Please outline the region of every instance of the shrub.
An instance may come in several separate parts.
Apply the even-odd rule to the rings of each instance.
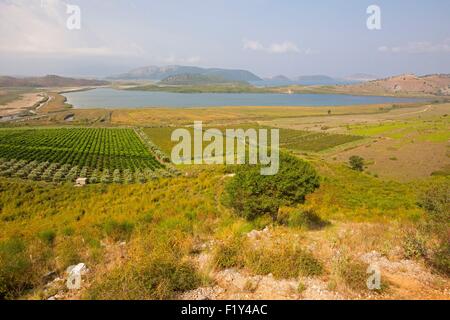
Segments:
[[[286,241],[255,247],[244,238],[238,237],[233,237],[216,247],[214,254],[214,258],[215,266],[221,269],[230,268],[239,268],[246,267],[256,274],[265,275],[271,273],[277,278],[295,278],[300,275],[305,276],[317,276],[323,273],[323,264],[318,260],[309,252],[304,250],[297,246],[295,242]]]
[[[27,252],[25,244],[21,239],[14,238],[0,243],[0,299],[10,299],[15,297],[20,294],[26,289],[32,287],[32,264],[29,256]]]
[[[124,181],[124,183],[129,184],[133,183],[134,179],[132,171],[128,169],[125,169],[123,173]]]
[[[214,261],[216,266],[220,269],[225,269],[234,267],[239,268],[243,266],[243,261],[241,256],[243,249],[243,243],[241,237],[233,237],[221,243],[215,248],[214,257]]]
[[[309,230],[313,230],[320,229],[328,225],[329,223],[316,214],[312,209],[307,209],[305,210],[293,208],[283,207],[278,210],[276,221],[279,223],[291,227],[295,227],[304,228]]]
[[[353,260],[347,257],[339,257],[334,265],[335,272],[338,277],[346,286],[355,291],[361,291],[368,290],[367,285],[367,281],[368,275],[366,272],[368,265],[359,261]]]
[[[26,170],[20,169],[22,170],[18,170],[15,174],[15,176],[20,178],[24,178],[28,176],[28,172]]]
[[[133,224],[127,221],[119,222],[111,219],[106,221],[103,225],[103,229],[108,237],[112,238],[113,240],[118,241],[129,240],[130,237],[132,233],[134,226]]]
[[[100,174],[98,170],[96,168],[92,173],[90,177],[89,178],[89,183],[91,184],[95,184],[99,182],[99,176]],[[81,177],[85,177],[81,174],[83,173],[83,169],[82,172],[80,174]]]
[[[147,182],[147,179],[141,170],[137,170],[135,173],[135,181],[139,183],[143,183]]]
[[[304,202],[306,195],[313,192],[319,185],[319,178],[314,169],[310,164],[295,157],[289,155],[281,154],[279,171],[276,175],[268,176],[260,175],[260,165],[245,165],[239,166],[236,174],[225,187],[224,203],[232,207],[238,215],[242,216],[250,220],[262,215],[268,214],[275,218],[279,207],[286,205],[290,205]]]
[[[429,214],[433,216],[437,216],[438,219],[442,218],[449,222],[450,218],[450,183],[441,183],[432,186],[426,191],[422,194],[419,200],[419,205],[426,210]]]
[[[425,209],[428,214],[428,218],[425,228],[425,235],[435,240],[435,246],[430,250],[431,254],[428,258],[429,264],[439,272],[449,275],[450,273],[450,218],[450,185],[446,179],[444,182],[435,184],[428,189],[419,199],[419,205]]]
[[[46,230],[44,231],[43,231],[38,234],[38,238],[42,241],[48,245],[53,245],[54,241],[56,237],[56,232],[52,230]]]
[[[443,242],[434,253],[432,257],[431,262],[432,266],[438,271],[446,275],[446,276],[450,276],[450,238],[447,242]]]
[[[298,286],[297,287],[297,292],[300,294],[302,294],[307,288],[305,284],[303,282],[299,282]]]
[[[87,296],[88,299],[105,299],[109,300],[120,299],[132,300],[139,299],[174,299],[178,293],[194,289],[200,285],[201,279],[196,270],[190,263],[178,260],[171,256],[152,256],[139,261],[133,261],[122,267],[117,268],[104,279],[100,279],[92,284],[88,291]]]
[[[369,265],[358,260],[355,260],[347,256],[340,256],[334,263],[333,267],[335,276],[337,277],[338,281],[343,283],[347,287],[356,292],[362,292],[370,290],[367,286],[367,281],[370,275],[367,271]],[[385,291],[388,287],[388,283],[381,278],[380,289],[377,291]]]
[[[318,260],[309,252],[304,250],[292,243],[284,243],[267,247],[255,248],[246,252],[245,259],[245,266],[247,267],[255,273],[264,275],[272,273],[275,278],[295,278],[299,276],[317,276],[323,273],[323,264]]]
[[[56,182],[57,183],[62,181],[64,177],[65,174],[64,173],[62,170],[58,170],[54,175],[53,178],[53,182]]]
[[[100,182],[106,184],[110,183],[110,174],[108,169],[105,169],[102,174],[100,180]]]
[[[361,171],[361,173],[364,169],[364,160],[362,157],[354,155],[349,158],[349,164],[352,169],[357,171]]]
[[[66,180],[72,182],[74,182],[78,176],[79,170],[78,166],[73,166],[69,171],[66,177]]]
[[[113,182],[118,184],[122,183],[122,181],[121,174],[119,169],[115,169],[113,173]]]
[[[425,237],[418,232],[414,231],[409,231],[404,238],[403,245],[404,254],[405,258],[410,259],[427,258],[427,252],[426,241]]]
[[[65,270],[68,266],[80,263],[81,259],[80,250],[80,243],[75,239],[69,238],[65,238],[64,241],[58,241],[56,248],[56,253],[58,258],[57,261],[58,267],[61,271]]]
[[[75,232],[74,228],[70,226],[65,227],[62,231],[62,234],[65,236],[72,236]]]
[[[88,167],[83,167],[80,172],[79,175],[79,177],[86,178],[88,177],[88,171],[89,173]]]
[[[147,168],[146,170],[145,168],[143,173],[146,179],[149,180],[156,179],[157,177],[157,176],[153,170]]]

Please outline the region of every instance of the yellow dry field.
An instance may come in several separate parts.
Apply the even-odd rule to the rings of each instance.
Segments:
[[[347,162],[351,156],[356,155],[363,157],[366,161],[367,165],[367,171],[376,174],[382,178],[394,179],[400,181],[410,181],[422,178],[428,177],[435,172],[448,170],[450,163],[450,143],[444,143],[413,141],[399,146],[397,141],[387,138],[379,138],[373,142],[329,156],[330,160],[341,162]]]
[[[316,117],[320,119],[324,117],[329,117],[329,112],[331,115],[368,114],[375,114],[385,112],[390,105],[382,104],[384,105],[369,105],[337,107],[286,107],[282,106],[278,107],[255,107],[251,106],[229,107],[194,108],[180,109],[158,108],[129,109],[113,110],[111,120],[113,124],[148,125],[164,125],[187,124],[197,121],[203,121],[207,123],[227,123],[264,120],[270,120],[278,118],[291,118]]]

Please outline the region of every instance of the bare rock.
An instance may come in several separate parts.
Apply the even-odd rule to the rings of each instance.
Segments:
[[[84,263],[80,263],[76,265],[73,265],[69,266],[66,270],[66,274],[70,275],[72,273],[76,273],[82,275],[86,274],[90,271],[89,270]]]

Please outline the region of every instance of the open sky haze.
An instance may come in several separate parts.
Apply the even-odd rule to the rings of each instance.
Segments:
[[[149,65],[164,65],[173,64],[246,69],[264,77],[282,74],[292,77],[310,74],[324,74],[341,77],[356,73],[366,73],[384,76],[405,73],[450,73],[450,1],[434,0],[427,1],[347,0],[300,1],[290,0],[205,0],[175,1],[116,0],[112,1],[90,0],[0,0],[0,74],[17,75],[33,75],[56,74],[71,76],[104,76],[125,72],[132,68]],[[366,25],[368,5],[378,5],[381,10],[381,30],[369,30]],[[69,30],[66,26],[68,17],[67,5],[77,5],[81,11],[81,29]]]

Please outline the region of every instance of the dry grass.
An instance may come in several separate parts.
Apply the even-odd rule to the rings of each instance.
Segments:
[[[251,106],[229,107],[191,108],[180,109],[158,108],[128,109],[114,110],[112,116],[112,124],[119,124],[159,125],[170,125],[191,124],[195,121],[203,121],[206,123],[231,123],[247,121],[266,120],[281,118],[320,116],[327,117],[329,109],[333,115],[356,114],[370,114],[382,112],[381,108],[386,108],[390,105],[384,105],[368,105],[344,107],[287,107],[283,106],[277,107],[257,107]]]

